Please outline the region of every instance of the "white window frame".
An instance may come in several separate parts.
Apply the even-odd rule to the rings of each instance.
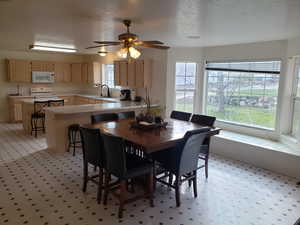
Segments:
[[[176,86],[176,64],[179,63],[183,63],[187,64],[188,63],[192,63],[196,64],[195,79],[195,86],[193,90],[194,90],[193,105],[193,112],[190,113],[195,113],[197,107],[195,103],[196,103],[197,93],[198,95],[197,91],[198,75],[198,63],[194,61],[190,61],[178,60],[177,62],[176,60],[174,67],[175,67],[174,72],[174,94],[173,105],[173,109],[176,110],[176,92],[179,91],[184,91],[187,89],[177,89]]]
[[[295,102],[298,101],[300,102],[300,96],[297,96],[298,78],[298,76],[300,80],[299,74],[300,66],[300,55],[299,57],[295,57],[295,61],[293,71],[293,86],[292,103],[291,120],[290,131],[290,135],[294,137],[298,140],[299,142],[300,140],[300,129],[299,129],[295,135],[296,136],[292,135],[293,124],[292,124],[293,122],[295,110]],[[299,128],[300,128],[300,126],[299,124]]]
[[[203,71],[204,77],[203,93],[202,106],[202,113],[207,115],[206,106],[207,102],[208,86],[208,74],[206,69],[206,65],[208,62],[213,63],[250,62],[278,61],[280,61],[281,65],[279,79],[279,83],[277,100],[276,113],[275,124],[274,129],[270,129],[262,127],[257,126],[253,126],[236,122],[228,121],[217,119],[215,125],[223,129],[235,132],[252,136],[261,137],[267,139],[276,140],[276,141],[280,139],[280,121],[281,107],[282,103],[281,100],[283,81],[282,77],[283,71],[283,60],[279,58],[271,58],[273,59],[267,58],[269,59],[262,59],[240,60],[224,60],[218,61],[214,60],[204,61]]]
[[[106,78],[105,68],[107,65],[111,65],[114,66],[114,64],[112,63],[105,63],[107,64],[102,64],[102,80],[101,78],[102,84],[107,84],[106,81],[107,81]],[[114,81],[112,86],[108,85],[110,89],[111,88],[116,88],[115,83],[114,85]]]

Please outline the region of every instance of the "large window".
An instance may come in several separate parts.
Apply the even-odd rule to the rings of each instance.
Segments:
[[[112,87],[114,87],[114,65],[112,64],[103,64],[103,69],[102,84],[106,84],[107,85],[111,88]]]
[[[194,108],[194,102],[195,86],[196,72],[196,68],[197,64],[193,62],[177,62],[176,65],[176,80],[175,78],[176,87],[175,85],[176,94],[175,109],[180,111],[193,112]]]
[[[293,136],[297,136],[300,138],[300,100],[300,60],[297,61],[295,69],[296,81],[295,93],[294,102],[294,106],[293,119],[292,130],[292,134]]]
[[[216,116],[218,120],[247,125],[254,127],[259,127],[271,129],[275,129],[277,103],[281,61],[266,61],[262,62],[239,62],[217,63],[206,63],[207,85],[206,113],[209,115]]]

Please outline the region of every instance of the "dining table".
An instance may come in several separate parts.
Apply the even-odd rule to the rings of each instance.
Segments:
[[[186,132],[206,127],[192,122],[179,120],[170,118],[166,119],[167,124],[165,127],[150,129],[144,129],[133,127],[132,124],[135,120],[135,118],[131,118],[127,119],[123,119],[114,121],[108,121],[84,125],[87,127],[96,129],[100,129],[100,131],[108,134],[120,137],[129,142],[133,143],[139,147],[144,153],[149,154],[168,148],[175,147],[178,142],[183,139]],[[213,127],[209,127],[211,128],[207,135],[212,136],[219,134],[222,128]]]

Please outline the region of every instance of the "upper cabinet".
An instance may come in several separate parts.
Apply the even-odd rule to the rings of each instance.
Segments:
[[[7,63],[8,81],[13,82],[31,82],[31,75],[32,71],[37,71],[54,72],[55,82],[65,83],[88,84],[100,84],[102,80],[101,73],[101,63],[97,62],[86,62],[82,63],[80,62],[76,63],[60,62],[32,60],[24,60],[8,59]],[[126,81],[127,80],[123,80],[124,85]]]
[[[67,83],[71,82],[71,65],[70,63],[56,62],[54,66],[55,82]]]
[[[150,88],[152,84],[152,61],[148,59],[149,60],[138,60],[124,61],[126,60],[120,61],[114,61],[114,75],[115,85],[120,86],[126,86],[132,88]]]
[[[31,64],[31,70],[34,71],[41,71],[50,72],[54,72],[55,68],[55,64],[54,62],[44,61],[32,61]]]
[[[101,80],[102,76],[101,75],[101,64],[97,62],[90,62],[86,65],[88,65],[88,73],[87,82],[93,84],[97,84],[102,83]]]
[[[28,60],[22,60],[8,59],[7,62],[8,81],[13,82],[31,82],[31,62]]]
[[[73,83],[82,83],[82,64],[80,63],[72,63],[71,66],[71,77],[72,77],[71,79]]]

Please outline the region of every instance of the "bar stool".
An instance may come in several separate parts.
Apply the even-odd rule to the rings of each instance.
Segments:
[[[35,137],[37,137],[37,132],[39,131],[43,131],[41,132],[45,133],[45,113],[44,108],[49,106],[48,103],[48,101],[34,101],[34,111],[31,115],[31,136],[34,132],[35,133]]]
[[[79,139],[80,137],[80,125],[78,124],[73,124],[68,127],[68,133],[69,143],[68,150],[69,152],[70,148],[73,148],[73,156],[75,156],[75,153],[76,147],[81,147],[81,140]]]

